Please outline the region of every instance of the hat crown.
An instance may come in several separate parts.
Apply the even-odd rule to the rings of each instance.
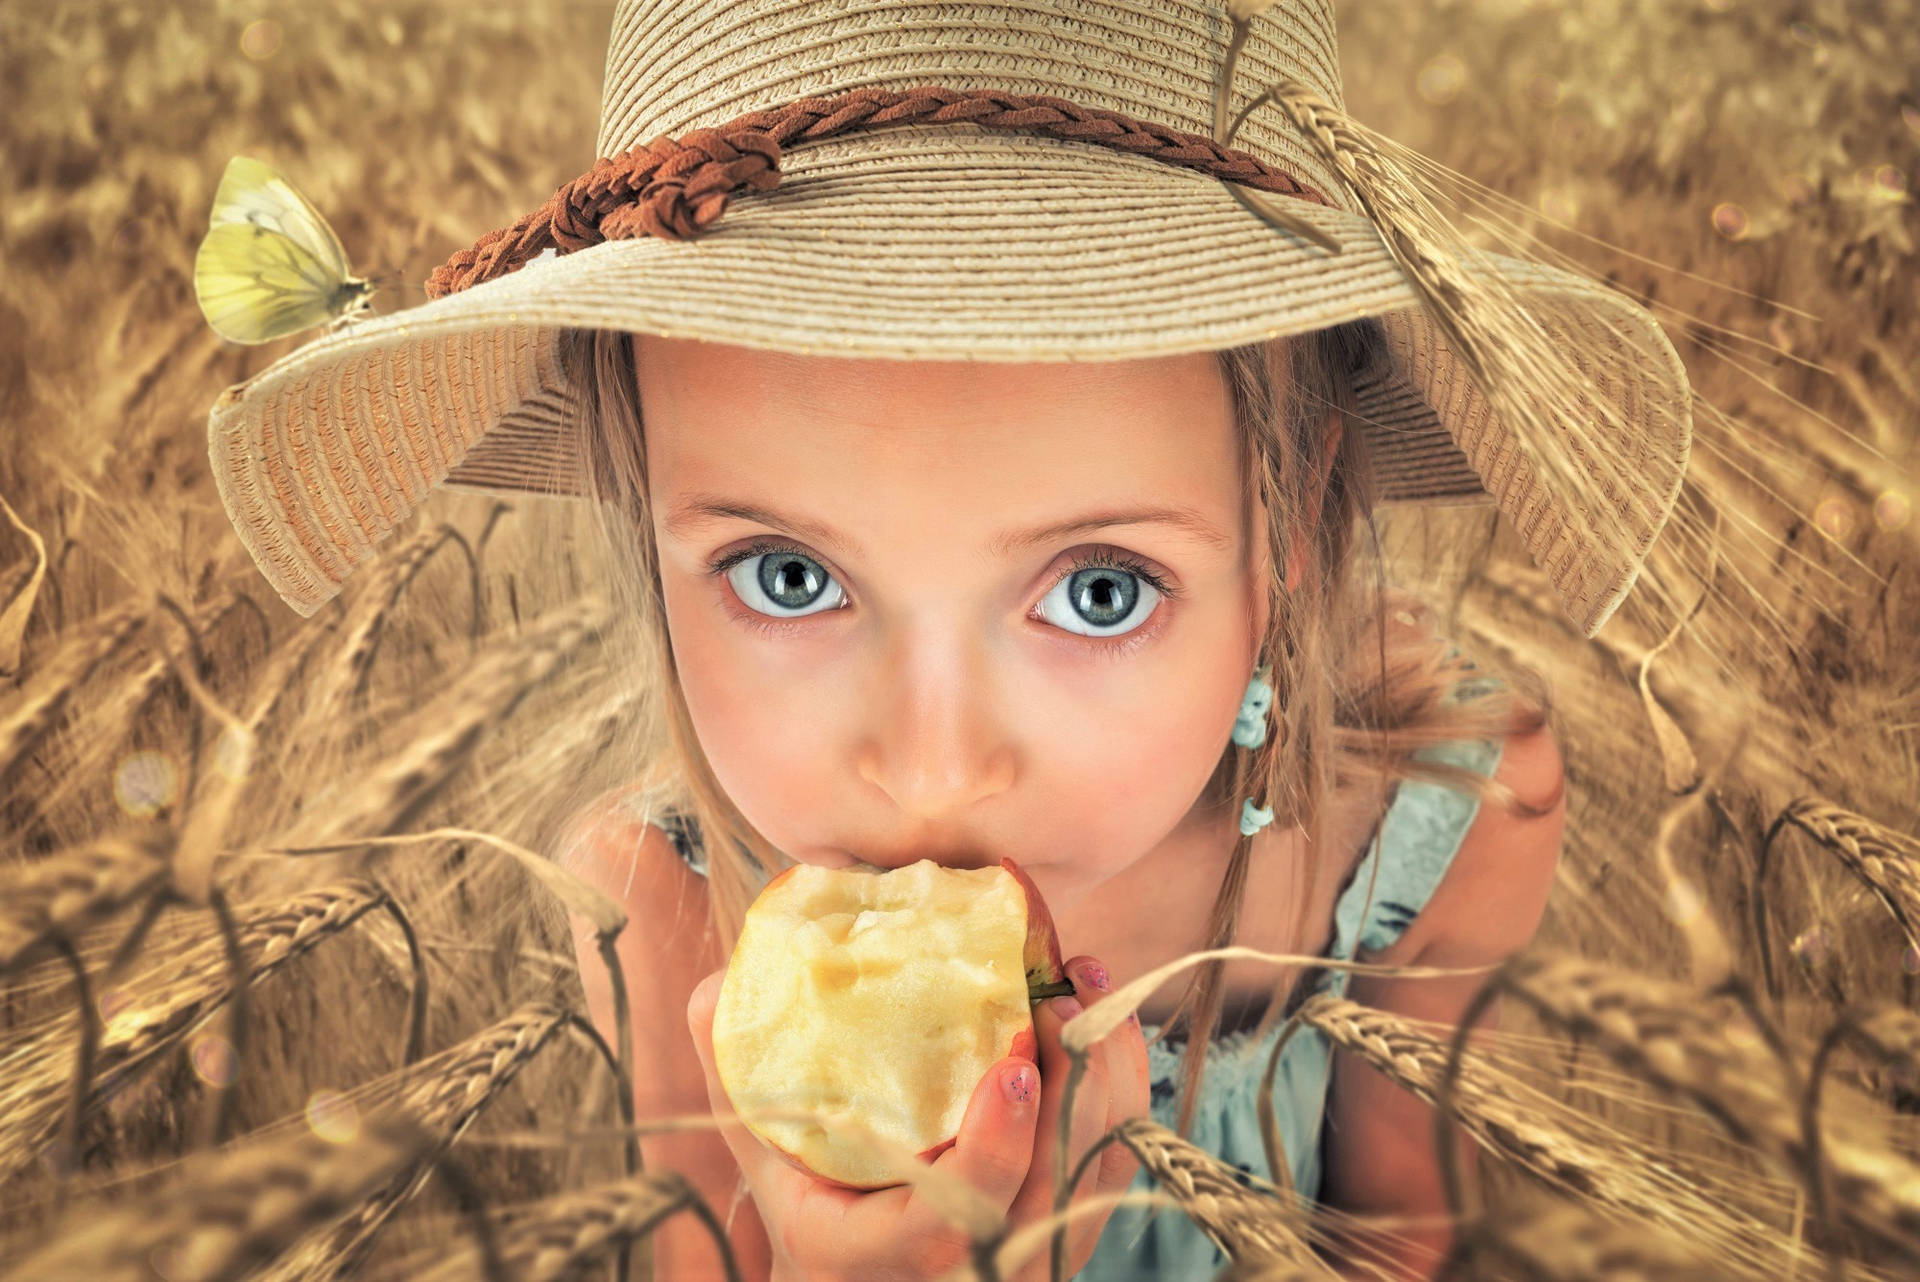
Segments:
[[[662,135],[675,136],[808,96],[832,96],[860,88],[903,89],[926,84],[1056,96],[1212,138],[1213,96],[1233,31],[1225,0],[986,0],[937,4],[909,0],[621,0],[610,36],[597,155],[612,156]],[[1281,0],[1254,19],[1238,57],[1229,119],[1281,75],[1300,80],[1336,106],[1343,106],[1331,0]],[[1233,145],[1299,178],[1345,207],[1342,186],[1278,108],[1257,110],[1236,132]]]

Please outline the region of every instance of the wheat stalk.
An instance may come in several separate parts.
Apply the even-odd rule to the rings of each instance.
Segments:
[[[167,881],[170,841],[162,829],[135,829],[8,868],[0,876],[0,973],[34,962],[55,939],[74,940],[80,933],[152,894]]]
[[[1920,949],[1920,841],[1812,796],[1797,798],[1780,817],[1802,829],[1838,857],[1841,863],[1875,893],[1899,925],[1910,945]]]
[[[3,1274],[20,1282],[85,1278],[92,1282],[148,1282],[158,1274],[174,1282],[229,1282],[271,1258],[310,1229],[359,1204],[384,1183],[416,1164],[431,1147],[431,1136],[397,1118],[368,1118],[353,1141],[340,1145],[309,1134],[198,1160],[161,1190],[130,1205],[87,1206],[72,1215],[48,1245]]]
[[[438,1156],[454,1143],[479,1113],[560,1030],[579,1017],[558,1007],[537,1004],[526,1006],[454,1047],[423,1062],[409,1073],[411,1084],[403,1088],[395,1111],[417,1121],[436,1137],[432,1152]],[[364,1259],[381,1227],[417,1192],[429,1172],[415,1165],[383,1185],[341,1220],[309,1235],[260,1276],[259,1282],[317,1282],[349,1275]]]
[[[452,542],[465,554],[470,580],[472,602],[469,637],[476,646],[480,640],[482,623],[479,561],[474,550],[454,526],[442,523],[425,527],[382,556],[373,566],[356,598],[346,636],[328,668],[317,678],[309,692],[307,716],[332,714],[335,704],[343,698],[363,694],[387,621],[415,576],[441,546]]]
[[[509,717],[527,695],[547,680],[561,663],[606,626],[606,609],[598,600],[586,599],[563,607],[485,655],[413,720],[416,730],[404,747],[325,807],[327,832],[384,834],[399,831],[412,822],[471,757],[487,728]]]
[[[106,693],[88,704],[82,718],[89,731],[97,727],[101,732],[90,734],[76,727],[70,740],[75,746],[75,759],[45,790],[37,791],[30,801],[41,816],[52,812],[70,793],[99,777],[103,763],[136,724],[138,714],[176,671],[174,659],[163,653],[128,672],[117,673],[107,685]],[[221,591],[193,611],[195,626],[205,629],[216,627],[226,614],[243,604],[258,612],[258,606],[244,594],[230,588]]]
[[[103,1100],[210,1019],[231,996],[231,978],[223,942],[204,939],[176,956],[160,958],[127,984],[128,1004],[104,1021],[92,1073],[92,1097]],[[80,1015],[69,1011],[0,1057],[0,1172],[16,1170],[32,1161],[57,1123],[64,1086],[61,1062],[75,1036]],[[315,889],[244,915],[236,929],[250,982],[256,983],[388,901],[384,892],[370,883],[355,880]]]
[[[1704,1194],[1706,1183],[1699,1175],[1630,1143],[1623,1135],[1609,1135],[1606,1145],[1548,1121],[1550,1101],[1533,1093],[1522,1100],[1512,1081],[1478,1058],[1462,1062],[1449,1100],[1459,1119],[1481,1145],[1555,1188],[1615,1209],[1696,1232],[1735,1212]],[[1448,1041],[1403,1017],[1324,993],[1302,1004],[1300,1018],[1430,1105],[1437,1104],[1448,1057]],[[1744,1217],[1724,1230],[1734,1240],[1763,1227]]]
[[[1294,1195],[1259,1177],[1239,1171],[1148,1117],[1131,1117],[1112,1129],[1084,1153],[1069,1179],[1068,1188],[1077,1187],[1088,1166],[1108,1143],[1123,1143],[1158,1183],[1176,1200],[1180,1208],[1234,1262],[1283,1265],[1305,1271],[1302,1276],[1324,1278],[1332,1276],[1293,1226],[1298,1221]]]
[[[1824,1185],[1806,1143],[1799,1104],[1793,1099],[1788,1069],[1775,1058],[1738,1043],[1715,1007],[1690,987],[1572,957],[1523,954],[1504,967],[1494,987],[1517,996],[1550,1021],[1592,1040],[1610,1059],[1708,1113],[1734,1139],[1773,1159],[1817,1193]],[[1831,1182],[1833,1211],[1845,1222],[1910,1259],[1920,1260],[1920,1167],[1887,1149],[1826,1137],[1819,1171]]]
[[[18,697],[0,712],[0,785],[8,781],[13,771],[61,718],[73,693],[87,682],[99,665],[118,652],[149,617],[145,601],[128,600],[90,620],[62,643],[26,684]]]
[[[1481,1231],[1462,1239],[1453,1263],[1441,1276],[1452,1278],[1461,1264],[1471,1261],[1473,1269],[1464,1276],[1479,1278],[1489,1257],[1515,1267],[1526,1282],[1708,1282],[1733,1276],[1713,1266],[1702,1254],[1662,1235],[1649,1234],[1643,1225],[1626,1226],[1599,1219],[1570,1204],[1556,1202],[1537,1210],[1505,1212],[1497,1224],[1483,1225]]]
[[[725,1231],[692,1183],[675,1171],[615,1181],[502,1211],[498,1228],[502,1261],[516,1282],[557,1282],[581,1276],[587,1268],[606,1260],[628,1244],[654,1231],[661,1222],[683,1210],[691,1210],[713,1230],[728,1279],[738,1282],[739,1275]],[[422,1282],[461,1282],[474,1276],[478,1253],[466,1249],[423,1271],[407,1270],[405,1276]]]

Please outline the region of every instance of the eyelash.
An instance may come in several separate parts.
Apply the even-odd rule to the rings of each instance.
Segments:
[[[1064,577],[1092,568],[1116,569],[1135,575],[1171,601],[1179,598],[1185,593],[1132,554],[1113,549],[1102,549],[1075,557]],[[716,557],[709,563],[708,572],[713,577],[723,576],[735,565],[754,556],[777,552],[787,552],[813,559],[810,554],[795,545],[775,540],[762,540]],[[1111,657],[1124,655],[1151,638],[1148,626],[1144,625],[1116,639],[1087,637],[1069,633],[1093,651]],[[804,620],[775,620],[745,607],[734,612],[743,622],[766,636],[784,635]]]

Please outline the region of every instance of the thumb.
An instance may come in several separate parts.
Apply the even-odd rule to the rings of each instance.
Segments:
[[[686,1010],[686,1015],[689,1033],[702,1066],[706,1070],[710,1087],[717,1086],[713,1069],[713,1057],[711,1037],[715,1011],[725,975],[725,968],[721,968],[704,977],[691,991]]]
[[[977,1085],[966,1109],[953,1147],[936,1159],[935,1165],[975,1186],[1004,1217],[1027,1178],[1031,1165],[1040,1110],[1040,1077],[1037,1063],[1022,1057],[1009,1057],[996,1062]]]
[[[687,1034],[693,1038],[693,1053],[701,1059],[701,1075],[707,1079],[707,1105],[721,1118],[733,1112],[733,1104],[720,1081],[720,1071],[714,1067],[714,1008],[720,1004],[720,981],[726,980],[726,966],[696,984],[687,998]],[[754,1136],[743,1136],[738,1123],[721,1123],[720,1137],[733,1152],[733,1158],[746,1172]]]

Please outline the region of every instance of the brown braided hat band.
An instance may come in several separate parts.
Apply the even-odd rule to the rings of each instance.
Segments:
[[[1144,156],[1256,189],[1330,205],[1328,197],[1253,155],[1201,136],[1106,110],[1082,107],[1060,97],[924,86],[905,91],[857,90],[832,98],[809,97],[777,108],[748,112],[719,127],[697,130],[678,140],[662,136],[611,158],[602,158],[585,174],[560,188],[543,206],[508,227],[489,233],[433,271],[425,290],[434,299],[512,271],[550,247],[568,253],[608,240],[645,236],[674,240],[690,240],[714,224],[737,191],[772,191],[778,184],[781,147],[857,131],[904,125],[965,123],[991,129],[1051,135]]]
[[[609,40],[596,163],[528,216],[485,236],[432,273],[427,303],[359,320],[310,340],[218,398],[209,416],[209,461],[230,520],[261,571],[297,614],[312,615],[438,490],[575,495],[580,478],[569,414],[577,400],[557,348],[567,328],[613,329],[819,355],[919,360],[1064,361],[1131,359],[1228,348],[1367,319],[1381,337],[1353,379],[1357,415],[1382,503],[1498,503],[1580,633],[1590,636],[1621,602],[1673,505],[1686,464],[1691,426],[1687,374],[1659,325],[1641,305],[1585,276],[1519,257],[1478,252],[1459,269],[1525,314],[1585,378],[1574,412],[1627,480],[1605,499],[1625,537],[1594,538],[1590,504],[1535,472],[1398,257],[1404,248],[1306,125],[1254,101],[1264,87],[1286,82],[1343,111],[1331,0],[1282,0],[1257,8],[1223,96],[1221,73],[1235,29],[1221,0],[728,0],[621,0]],[[1237,124],[1216,143],[1216,96]],[[1277,195],[1257,217],[1252,194]]]

